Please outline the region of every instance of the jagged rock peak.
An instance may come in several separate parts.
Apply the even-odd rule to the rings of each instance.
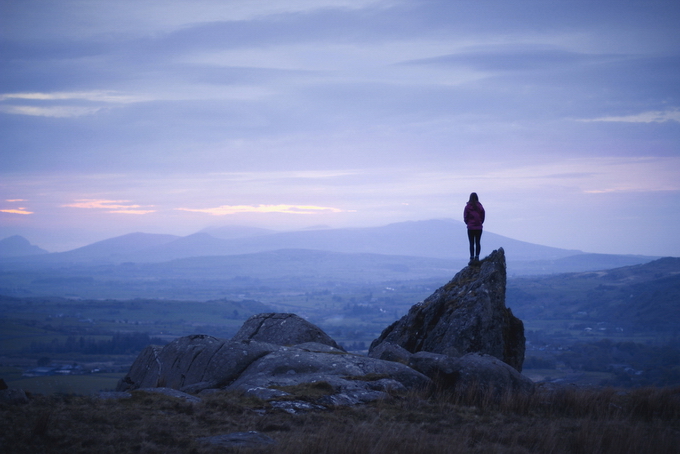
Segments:
[[[423,301],[413,306],[405,316],[391,325],[371,345],[368,356],[374,356],[385,347],[379,348],[385,342],[396,345],[412,353],[423,351],[459,357],[468,353],[479,353],[494,356],[521,372],[524,357],[525,343],[523,323],[505,306],[506,276],[505,252],[501,247],[479,262],[464,268],[449,282]]]

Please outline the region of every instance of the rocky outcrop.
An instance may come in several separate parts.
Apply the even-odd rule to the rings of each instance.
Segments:
[[[355,394],[367,391],[378,391],[401,390],[426,387],[431,382],[427,377],[403,364],[375,359],[359,355],[330,353],[305,349],[283,347],[255,362],[232,383],[228,388],[245,390],[261,387],[266,388],[287,386],[324,381],[340,392]]]
[[[452,388],[468,394],[473,391],[498,400],[505,394],[519,394],[530,395],[534,390],[534,383],[509,365],[493,357],[476,353],[470,353],[459,358],[426,352],[419,352],[412,355],[409,361],[409,366],[431,378],[442,388]]]
[[[24,390],[16,388],[8,388],[0,390],[0,403],[5,404],[10,404],[15,405],[28,403],[29,399]]]
[[[276,345],[253,341],[230,341],[206,335],[193,335],[176,339],[164,347],[150,346],[140,353],[128,373],[118,384],[117,391],[123,391],[144,388],[166,387],[195,393],[203,389],[224,387],[234,381],[254,361],[280,348]]]
[[[268,313],[251,317],[230,341],[202,334],[182,337],[163,347],[149,346],[137,358],[126,377],[119,382],[117,392],[163,387],[165,393],[175,390],[193,394],[214,392],[218,390],[240,390],[246,394],[273,401],[270,406],[293,413],[323,406],[350,405],[387,398],[394,391],[438,386],[468,393],[472,391],[497,398],[506,393],[531,393],[534,383],[520,374],[524,353],[523,325],[505,305],[506,272],[504,252],[501,248],[479,263],[465,268],[448,283],[424,301],[415,305],[406,316],[389,327],[372,343],[368,357],[347,353],[321,329],[294,314]],[[292,400],[285,390],[297,389],[303,386],[321,387],[325,395],[314,403]]]
[[[117,392],[153,388],[169,388],[190,393],[195,393],[212,389],[236,389],[246,391],[257,389],[323,382],[332,388],[335,393],[328,398],[330,404],[365,402],[387,397],[387,393],[392,390],[402,390],[431,385],[430,379],[406,365],[350,354],[327,343],[307,342],[289,347],[247,339],[225,340],[206,335],[195,335],[179,338],[164,347],[148,346],[136,359],[129,372],[118,384]],[[279,331],[280,323],[263,324],[254,337],[282,342],[287,342],[292,338],[286,333],[282,340],[271,333],[266,333],[270,329]],[[327,337],[317,326],[309,324],[309,334],[298,330],[296,339],[322,338]],[[292,320],[295,326],[305,326],[297,321],[299,317],[284,317],[291,314],[265,314],[264,320]]]
[[[428,352],[457,357],[470,353],[486,354],[497,358],[521,372],[525,349],[524,324],[505,306],[506,268],[504,252],[502,248],[493,252],[485,259],[460,271],[452,280],[422,302],[413,306],[407,315],[384,330],[380,337],[371,344],[369,356],[382,357],[396,345],[411,353]],[[392,344],[389,348],[384,343]]]
[[[344,350],[329,336],[324,331],[300,317],[294,314],[286,313],[264,313],[250,317],[231,340],[251,340],[286,346],[295,345],[310,342],[328,345],[337,349]]]
[[[393,344],[390,342],[385,341],[380,343],[370,351],[370,357],[388,361],[399,362],[404,364],[408,364],[412,355],[413,354],[400,346]]]

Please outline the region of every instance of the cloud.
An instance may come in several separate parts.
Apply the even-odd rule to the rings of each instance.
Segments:
[[[0,212],[15,214],[29,215],[34,213],[30,211],[28,211],[22,207],[20,207],[16,209],[0,209]]]
[[[680,109],[672,109],[674,110],[658,111],[649,111],[634,115],[622,116],[614,116],[591,119],[580,120],[578,121],[595,122],[615,122],[638,123],[659,123],[671,121],[680,122]]]
[[[147,214],[155,212],[157,210],[144,210],[140,205],[130,204],[128,200],[117,200],[95,199],[78,199],[76,202],[62,205],[62,207],[66,207],[88,209],[101,209],[105,210],[109,213],[136,214]]]
[[[494,43],[487,45],[477,45],[464,48],[459,52],[452,54],[440,55],[433,57],[404,61],[402,65],[427,65],[447,67],[452,66],[467,66],[482,71],[510,71],[533,70],[546,68],[567,67],[590,61],[599,61],[602,57],[574,52],[559,48],[546,48],[527,45],[521,42],[514,44],[506,44],[498,45]]]
[[[101,110],[101,107],[88,107],[66,106],[45,107],[27,106],[4,105],[0,105],[0,112],[9,114],[35,116],[59,118],[79,117],[80,116],[93,114]]]
[[[204,209],[176,208],[176,210],[205,213],[218,216],[228,215],[242,213],[275,213],[298,214],[313,214],[323,212],[330,212],[337,213],[346,211],[337,208],[308,205],[290,205],[281,204],[277,205],[224,205],[217,207]]]
[[[155,230],[201,228],[207,220],[245,220],[270,226],[315,223],[362,225],[435,217],[451,212],[474,189],[493,210],[507,209],[508,217],[537,205],[545,208],[546,218],[558,219],[573,200],[586,210],[606,199],[626,200],[625,209],[636,200],[673,199],[672,211],[677,213],[680,161],[660,159],[679,155],[678,7],[671,2],[582,2],[491,1],[317,0],[232,0],[228,2],[169,0],[24,0],[13,4],[0,19],[3,70],[0,76],[0,186],[7,189],[0,207],[11,210],[26,205],[37,215],[2,214],[28,224],[53,226],[52,216],[77,226],[100,223],[106,229]],[[518,224],[517,232],[529,237],[531,229],[551,232],[552,226]],[[4,198],[25,196],[30,202],[4,203]]]
[[[15,214],[27,215],[34,214],[34,212],[30,211],[25,207],[18,207],[14,208],[10,208],[0,209],[0,212]],[[26,202],[26,199],[6,199],[5,202],[12,203]]]
[[[141,210],[127,209],[125,210],[111,210],[107,212],[110,213],[114,213],[131,214],[135,214],[142,215],[156,212],[156,210]]]
[[[91,115],[115,105],[121,105],[149,101],[150,97],[143,95],[126,95],[109,91],[85,91],[81,92],[54,92],[50,93],[38,92],[0,93],[0,108],[0,112],[8,114],[60,118],[80,117],[86,115]],[[29,104],[15,104],[22,101]],[[13,103],[3,103],[8,101]]]
[[[130,103],[143,101],[148,99],[144,97],[137,95],[136,96],[119,94],[109,91],[86,91],[82,92],[58,92],[48,93],[36,92],[14,93],[6,93],[0,95],[0,101],[4,101],[10,99],[35,100],[43,101],[60,100],[83,100],[95,102],[120,103]]]
[[[227,2],[217,2],[213,0],[200,0],[189,2],[182,0],[133,0],[101,1],[91,0],[85,4],[79,0],[38,1],[34,0],[23,0],[20,7],[14,8],[6,23],[7,33],[24,38],[47,37],[61,37],[65,36],[78,39],[107,36],[134,36],[147,33],[164,33],[198,23],[221,21],[247,21],[262,17],[292,13],[307,13],[318,10],[335,9],[356,10],[382,4],[391,5],[395,0],[292,0],[282,1],[260,0],[231,0]]]
[[[504,169],[483,175],[498,191],[505,187],[535,189],[560,186],[566,188],[568,187],[585,194],[627,193],[680,191],[680,182],[677,177],[680,172],[680,157],[615,157],[595,158],[577,158],[556,161],[549,163]]]

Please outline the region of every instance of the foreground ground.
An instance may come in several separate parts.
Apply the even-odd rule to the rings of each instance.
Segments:
[[[494,402],[485,396],[441,392],[403,395],[368,405],[317,410],[293,414],[275,408],[269,403],[235,393],[219,393],[204,397],[200,403],[194,403],[158,394],[136,392],[128,399],[106,399],[78,396],[33,396],[28,404],[0,406],[0,451],[15,453],[213,453],[219,452],[316,454],[321,453],[428,453],[617,453],[675,453],[680,442],[680,388],[655,388],[628,390],[563,388],[541,388],[531,397],[502,399]],[[275,440],[277,444],[255,448],[228,448],[212,446],[196,440],[201,437],[256,430]],[[314,402],[329,391],[324,383],[291,389],[297,399]]]

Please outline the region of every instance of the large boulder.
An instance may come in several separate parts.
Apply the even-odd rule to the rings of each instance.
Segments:
[[[325,344],[344,351],[336,342],[321,329],[295,314],[289,313],[264,313],[250,317],[231,340],[251,340],[285,346],[295,345],[310,342]]]
[[[159,386],[161,365],[159,355],[163,348],[155,345],[148,345],[136,358],[125,377],[120,380],[117,385],[116,391],[121,392],[134,389],[153,387]]]
[[[427,352],[419,352],[412,355],[409,361],[409,366],[429,377],[440,387],[454,389],[469,396],[471,392],[497,399],[507,393],[512,394],[531,395],[536,387],[532,381],[507,364],[492,356],[475,353],[470,353],[459,358]]]
[[[376,359],[347,353],[330,353],[323,351],[314,351],[308,347],[303,349],[295,347],[289,348],[284,347],[256,361],[247,369],[228,388],[233,389],[267,388],[298,385],[304,383],[327,382],[339,392],[351,393],[359,391],[387,391],[393,388],[400,390],[415,388],[423,388],[431,384],[431,380],[422,374],[404,364]]]
[[[328,403],[359,403],[387,397],[390,391],[426,387],[432,383],[428,377],[403,364],[350,354],[329,345],[309,342],[291,347],[287,347],[255,341],[225,340],[205,335],[193,335],[177,339],[164,347],[150,346],[138,356],[127,375],[118,384],[117,391],[142,390],[161,388],[193,393],[211,389],[235,389],[247,392],[254,389],[265,390],[283,386],[292,386],[304,384],[325,383],[334,390]]]
[[[238,389],[246,391],[256,388],[266,388],[323,382],[327,383],[345,400],[362,401],[379,398],[391,390],[402,390],[430,385],[431,379],[405,365],[352,354],[326,344],[307,342],[289,347],[250,340],[227,340],[205,335],[192,335],[176,339],[164,347],[149,346],[138,356],[127,375],[119,381],[117,388],[118,392],[142,389],[159,388],[179,390],[190,393],[196,393],[209,389]]]
[[[230,341],[206,335],[192,335],[176,339],[164,347],[149,346],[138,356],[127,374],[118,384],[117,391],[124,391],[145,388],[166,387],[191,392],[209,388],[220,388],[231,383],[254,361],[280,348],[280,346],[256,341]]]
[[[413,354],[400,346],[387,341],[379,343],[375,348],[371,350],[369,357],[377,358],[382,360],[398,362],[405,364],[408,364],[410,359]]]
[[[486,354],[497,358],[521,372],[525,350],[524,324],[505,305],[506,277],[506,266],[503,248],[493,252],[480,263],[465,267],[453,279],[422,302],[414,305],[406,315],[383,331],[379,338],[372,342],[368,356],[383,356],[385,349],[380,346],[385,342],[401,347],[411,353],[424,351],[457,357],[470,353]]]
[[[9,388],[5,389],[0,389],[0,403],[5,404],[10,404],[14,405],[19,404],[24,404],[29,402],[28,396],[26,394],[24,390],[16,388]]]

